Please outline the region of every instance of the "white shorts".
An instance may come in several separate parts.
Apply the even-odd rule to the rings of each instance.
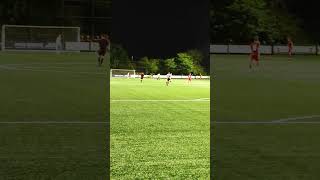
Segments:
[[[62,43],[56,43],[56,50],[62,50]]]

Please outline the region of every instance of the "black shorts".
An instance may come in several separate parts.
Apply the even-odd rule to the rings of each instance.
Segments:
[[[167,81],[170,81],[172,79],[168,78],[167,77]]]
[[[99,49],[98,51],[98,55],[101,56],[105,56],[105,55],[107,51],[106,49]]]

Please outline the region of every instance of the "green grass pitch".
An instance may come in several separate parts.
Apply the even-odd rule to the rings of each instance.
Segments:
[[[106,126],[107,116],[106,111],[107,101],[106,86],[107,88],[106,69],[96,67],[96,59],[94,54],[85,53],[63,54],[58,55],[53,53],[0,53],[0,135],[0,180],[54,180],[66,179],[83,180],[93,179],[102,180],[106,178],[107,174],[106,166],[107,162],[106,155],[106,139],[107,131]]]
[[[320,130],[320,57],[316,56],[298,55],[294,56],[292,61],[288,61],[287,56],[262,56],[260,67],[255,72],[250,72],[248,66],[249,60],[247,55],[211,55],[211,68],[214,75],[212,94],[213,98],[211,114],[214,119],[214,173],[217,180],[280,180],[284,179],[297,180],[313,180],[320,179],[318,167],[320,159],[320,146],[319,142]]]
[[[165,83],[165,79],[158,80],[145,78],[141,84],[139,79],[123,79],[111,78],[111,153],[111,179],[209,179],[210,171],[210,132],[209,128],[210,124],[210,100],[210,87],[209,80],[195,80],[189,85],[185,79],[181,80],[173,79],[172,83],[167,87]]]
[[[0,53],[1,100],[0,107],[0,179],[85,179],[104,179],[105,175],[106,129],[104,124],[89,124],[84,122],[100,122],[105,120],[106,97],[105,90],[106,86],[105,69],[96,67],[96,62],[93,54],[26,54]],[[286,179],[308,180],[319,179],[317,167],[320,159],[318,138],[320,134],[319,117],[320,113],[319,56],[295,56],[291,63],[285,56],[262,57],[260,70],[253,72],[248,71],[248,56],[236,56],[214,55],[212,66],[214,77],[213,101],[211,114],[216,120],[214,131],[215,151],[214,173],[218,179]],[[147,178],[172,179],[207,179],[209,175],[209,102],[202,98],[209,98],[209,81],[193,81],[190,86],[183,80],[174,80],[170,87],[166,87],[164,81],[146,79],[141,85],[138,79],[111,79],[111,175],[113,179]]]

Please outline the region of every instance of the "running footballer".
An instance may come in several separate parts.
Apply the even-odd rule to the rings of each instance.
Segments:
[[[99,45],[99,50],[97,51],[98,57],[98,66],[102,66],[104,59],[108,50],[109,50],[108,48],[110,44],[110,41],[108,35],[103,35],[105,34],[101,35],[101,39],[99,41],[98,39]]]
[[[144,73],[141,73],[140,76],[140,78],[141,84],[144,78]]]
[[[293,43],[292,39],[289,37],[287,38],[288,44],[288,53],[290,59],[292,57]]]
[[[250,61],[249,68],[252,69],[253,65],[259,66],[260,52],[259,54],[260,42],[258,37],[257,35],[254,39],[254,41],[250,44],[251,52],[250,57]]]

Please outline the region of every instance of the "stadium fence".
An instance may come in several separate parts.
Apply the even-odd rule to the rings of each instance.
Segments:
[[[213,44],[211,45],[210,46],[210,54],[248,54],[252,51],[251,50],[249,45],[225,45]],[[263,54],[275,55],[278,54],[287,54],[288,52],[288,46],[286,45],[261,45],[260,48],[260,53]],[[297,45],[293,46],[293,54],[300,54],[319,55],[320,53],[320,49],[318,45]]]
[[[64,46],[66,51],[72,51],[89,52],[96,52],[99,48],[99,44],[96,42],[67,42],[69,43],[65,43]],[[38,43],[37,45],[42,48],[44,47],[43,44],[44,43]],[[53,43],[52,46],[52,50],[55,50],[55,43]],[[0,40],[0,47],[2,50],[2,44]],[[19,48],[18,43],[16,47],[17,48]]]

